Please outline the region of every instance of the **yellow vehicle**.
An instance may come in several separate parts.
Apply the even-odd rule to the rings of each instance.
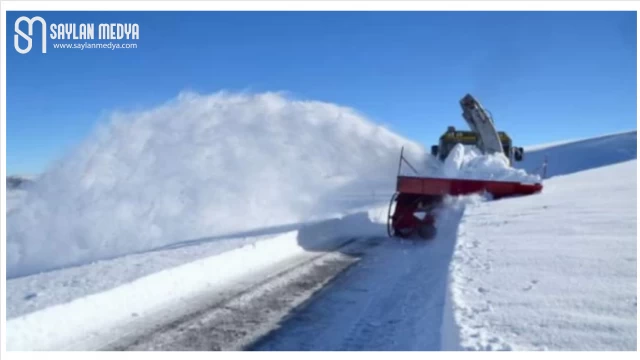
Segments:
[[[431,154],[442,161],[444,161],[456,144],[460,143],[464,145],[474,145],[482,149],[482,147],[479,143],[480,138],[476,132],[456,130],[454,126],[449,126],[446,132],[440,137],[439,144],[431,146]],[[505,157],[506,155],[512,164],[514,160],[520,162],[523,159],[524,151],[522,147],[513,147],[511,138],[504,132],[500,131],[498,133]]]

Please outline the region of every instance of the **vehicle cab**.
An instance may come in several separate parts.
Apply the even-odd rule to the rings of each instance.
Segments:
[[[468,131],[456,130],[454,126],[449,126],[444,134],[440,137],[438,145],[433,145],[431,148],[431,154],[439,159],[440,161],[444,161],[454,147],[458,144],[479,146],[480,137],[474,131]],[[524,153],[523,147],[512,147],[512,139],[503,131],[498,132],[505,156],[513,163],[513,161],[522,161]]]

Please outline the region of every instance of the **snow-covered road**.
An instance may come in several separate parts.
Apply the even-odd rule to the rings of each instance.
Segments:
[[[253,346],[253,350],[313,350],[317,351],[362,350],[376,351],[383,350],[442,350],[442,330],[444,314],[449,310],[445,305],[449,265],[453,252],[458,223],[463,211],[462,206],[454,206],[442,214],[437,237],[429,242],[418,242],[384,238],[380,246],[371,249],[362,260],[348,270],[321,293],[306,307],[289,318],[275,331]]]
[[[331,258],[341,246],[356,236],[378,236],[384,233],[384,226],[378,222],[383,211],[372,210],[312,224],[215,255],[158,271],[94,294],[81,295],[60,304],[56,297],[47,297],[47,290],[42,296],[41,309],[8,319],[7,341],[9,350],[87,350],[126,346],[137,343],[139,338],[154,333],[170,330],[176,325],[234,299],[244,293],[260,298],[258,286],[284,289],[288,285],[286,279],[293,281],[308,272],[304,267],[314,265],[316,257]],[[157,261],[160,266],[162,257],[182,256],[182,248],[160,252],[134,255],[115,264],[108,260],[97,269],[107,269],[106,276],[114,276],[134,268],[143,261]],[[82,271],[74,268],[50,273],[37,274],[20,281],[22,289],[26,291],[31,283],[33,287],[46,286],[43,280],[54,278],[56,273],[71,271],[74,278]],[[53,293],[62,294],[67,284],[55,281],[51,289]],[[314,276],[312,287],[322,285],[323,276]],[[337,275],[338,270],[325,274],[328,278]],[[197,250],[207,243],[194,245]],[[290,302],[301,298],[295,294]],[[286,276],[279,276],[284,272],[291,272]],[[29,302],[32,298],[25,298],[22,302]],[[61,324],[57,319],[67,319]]]
[[[145,277],[124,286],[15,318],[9,322],[9,349],[98,349],[157,350],[318,349],[440,349],[442,321],[446,314],[445,299],[448,269],[454,246],[457,227],[464,208],[464,200],[455,200],[442,214],[437,237],[429,242],[402,241],[385,237],[382,223],[371,223],[369,233],[380,235],[348,239],[343,236],[331,240],[345,231],[340,225],[363,232],[366,217],[359,214],[337,221],[307,227],[288,236],[282,236]],[[62,328],[53,319],[72,316],[79,313],[89,316],[66,323]],[[250,263],[255,255],[266,261],[260,266],[260,260],[251,264],[258,272],[242,266],[243,260]],[[212,271],[225,263],[230,273],[217,277]],[[370,212],[369,218],[380,221],[385,209],[381,208]],[[295,247],[301,239],[305,239],[308,250]],[[310,249],[315,240],[325,248]],[[92,308],[103,308],[105,312],[91,313]],[[126,303],[126,298],[137,298],[136,303]],[[153,294],[144,293],[151,289],[162,290]],[[328,250],[329,242],[333,242],[335,250]],[[265,258],[265,253],[271,253],[273,257]]]
[[[193,350],[197,351],[210,350],[242,350],[258,339],[271,331],[283,317],[307,300],[317,291],[347,268],[359,260],[360,251],[365,248],[378,245],[379,241],[362,239],[352,239],[335,251],[313,256],[303,256],[291,265],[289,261],[281,271],[239,292],[232,294],[210,307],[206,307],[170,322],[162,324],[148,331],[121,338],[115,343],[103,348],[103,350]]]
[[[443,317],[451,309],[445,307],[449,263],[453,252],[458,224],[463,212],[463,202],[458,201],[442,213],[437,239],[427,242],[404,241],[385,237],[354,238],[336,250],[311,257],[265,280],[215,304],[153,329],[140,336],[134,334],[104,348],[122,350],[398,350],[441,350]]]

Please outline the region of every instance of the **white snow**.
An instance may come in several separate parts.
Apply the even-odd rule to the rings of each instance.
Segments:
[[[451,287],[455,320],[460,328],[460,346],[465,349],[488,350],[636,350],[637,322],[637,221],[637,160],[618,162],[619,156],[635,150],[637,134],[633,132],[589,141],[538,150],[559,156],[563,153],[576,158],[582,150],[582,164],[592,161],[594,169],[573,173],[574,164],[564,169],[550,160],[549,166],[559,173],[566,172],[572,175],[557,176],[545,182],[544,191],[540,195],[468,205],[459,229],[457,246],[452,262]],[[616,164],[598,168],[606,160]],[[603,159],[607,152],[613,156]]]
[[[131,333],[140,332],[155,326],[155,322],[167,323],[199,309],[205,304],[213,304],[236,292],[241,291],[251,284],[255,284],[279,272],[297,262],[307,261],[321,253],[336,247],[355,236],[383,236],[381,222],[384,218],[379,210],[365,213],[359,213],[303,227],[299,230],[287,232],[273,238],[231,250],[217,256],[212,256],[148,275],[106,291],[83,297],[7,320],[7,350],[89,350],[102,348]]]
[[[564,142],[554,145],[544,145],[525,148],[524,162],[514,164],[515,167],[525,169],[530,172],[535,171],[547,158],[548,164],[546,173],[547,178],[574,173],[581,171],[625,161],[637,159],[637,131],[630,131],[605,135],[588,139],[582,139],[572,142]]]
[[[440,169],[436,170],[435,177],[483,180],[505,181],[527,183],[540,183],[542,180],[540,175],[535,173],[530,174],[523,170],[512,167],[508,159],[503,153],[491,154],[483,154],[474,146],[466,146],[458,143],[451,151]]]
[[[437,234],[433,241],[422,242],[404,241],[386,237],[369,239],[381,245],[372,247],[360,261],[341,276],[327,289],[306,307],[285,320],[277,330],[253,350],[298,351],[431,351],[440,349],[441,326],[445,305],[443,300],[447,287],[447,271],[455,244],[455,234],[466,202],[480,200],[478,196],[468,199],[446,199],[447,206],[441,209],[437,225]]]

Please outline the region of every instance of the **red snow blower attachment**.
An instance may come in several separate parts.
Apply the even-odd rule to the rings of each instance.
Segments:
[[[403,161],[418,175],[419,174],[404,157],[402,148],[397,178],[396,191],[390,202],[387,228],[389,236],[396,236],[406,238],[416,234],[423,238],[431,238],[435,236],[435,224],[436,210],[446,195],[457,196],[478,193],[488,193],[495,199],[510,196],[527,195],[542,191],[542,183],[528,184],[517,182],[439,178],[432,177],[406,176],[400,175]],[[506,133],[497,131],[490,113],[471,95],[467,94],[460,101],[463,116],[471,131],[458,131],[451,125],[440,138],[439,145],[432,146],[431,155],[443,162],[458,144],[475,146],[483,154],[491,154],[502,153],[509,159],[509,163],[523,160],[524,149],[512,146],[511,139]],[[546,159],[542,170],[544,179],[546,171]]]
[[[429,177],[409,176],[400,175],[403,162],[409,166],[417,175],[418,173],[404,157],[402,148],[399,164],[396,187],[396,191],[391,199],[388,213],[387,230],[390,237],[410,238],[416,235],[424,239],[432,239],[436,233],[436,210],[441,204],[445,195],[457,196],[475,194],[489,194],[494,199],[514,196],[529,195],[542,191],[542,183],[528,184],[517,182],[482,180],[453,179]]]

